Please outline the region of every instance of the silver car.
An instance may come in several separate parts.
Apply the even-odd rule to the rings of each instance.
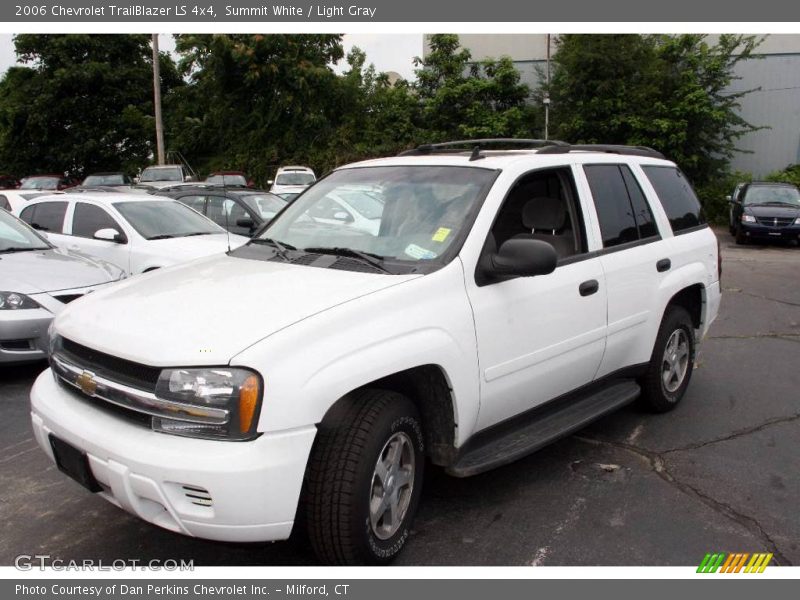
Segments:
[[[58,249],[27,225],[4,210],[0,210],[0,364],[6,364],[39,360],[47,357],[47,333],[50,322],[68,303],[104,285],[124,277],[124,272],[116,266],[68,250]]]

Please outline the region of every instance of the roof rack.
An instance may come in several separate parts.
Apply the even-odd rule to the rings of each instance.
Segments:
[[[663,154],[649,147],[643,146],[617,145],[591,144],[559,144],[541,148],[538,152],[540,154],[558,154],[576,151],[608,153],[624,155],[639,156],[663,159],[666,157]]]
[[[489,146],[516,146],[524,148],[569,147],[566,142],[555,140],[512,138],[483,138],[479,139],[460,140],[431,144],[423,144],[414,149],[402,152],[397,156],[414,156],[435,154],[459,153],[471,150],[470,162],[484,157],[479,152]]]

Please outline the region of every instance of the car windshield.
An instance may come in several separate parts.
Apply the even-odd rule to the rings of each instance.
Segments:
[[[20,186],[20,189],[25,189],[29,190],[38,189],[57,189],[59,182],[59,177],[30,177],[23,180]]]
[[[315,181],[315,177],[313,174],[306,172],[283,172],[276,177],[275,185],[300,185],[305,186],[309,185]]]
[[[287,202],[281,198],[273,194],[264,193],[266,194],[250,194],[242,196],[242,199],[249,208],[257,213],[260,217],[266,221],[270,220],[281,210],[286,206]]]
[[[450,248],[458,245],[490,184],[496,176],[496,171],[477,167],[415,166],[388,166],[342,169],[321,180],[290,204],[258,237],[288,247],[311,251],[325,249],[345,250],[367,253],[374,257],[414,263],[444,259]],[[368,204],[375,214],[380,213],[375,220],[358,220],[341,201],[341,196],[353,193],[361,199],[355,203]],[[357,193],[353,189],[374,191]]]
[[[205,217],[180,202],[171,200],[157,201],[138,201],[116,202],[112,204],[141,236],[148,240],[184,237],[194,235],[200,235],[224,233],[223,229]]]
[[[28,226],[4,210],[0,210],[0,253],[8,253],[20,251],[41,250],[50,248],[51,246]]]
[[[183,180],[182,170],[178,167],[157,168],[149,167],[144,169],[140,178],[140,182],[152,182],[173,181],[182,182]]]
[[[789,186],[753,186],[748,188],[744,198],[744,205],[768,204],[773,203],[786,204],[800,207],[800,189]]]
[[[236,186],[247,186],[247,181],[244,175],[238,174],[215,174],[207,177],[205,181],[207,183]]]
[[[380,219],[383,211],[384,205],[379,193],[363,190],[343,190],[338,193],[338,198],[357,212],[366,219]]]
[[[86,187],[97,186],[108,186],[125,185],[126,183],[124,174],[97,174],[95,175],[90,175],[84,179],[82,185]]]

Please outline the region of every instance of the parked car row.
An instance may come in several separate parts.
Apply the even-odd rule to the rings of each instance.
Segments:
[[[739,183],[727,200],[731,203],[729,218],[729,229],[738,244],[744,244],[753,239],[764,239],[800,242],[800,190],[797,186],[786,183],[764,182]]]

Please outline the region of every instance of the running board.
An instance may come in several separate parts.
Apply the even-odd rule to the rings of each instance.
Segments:
[[[511,463],[573,432],[635,400],[641,392],[640,386],[633,380],[620,380],[598,390],[553,401],[533,410],[519,418],[494,426],[488,431],[480,433],[465,446],[456,463],[446,469],[449,474],[458,477],[467,477]]]

